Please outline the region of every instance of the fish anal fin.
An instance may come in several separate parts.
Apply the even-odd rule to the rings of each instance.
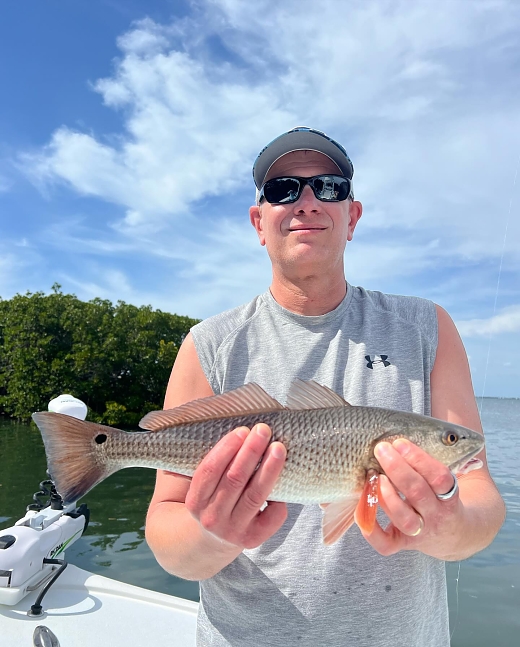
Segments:
[[[222,418],[268,412],[286,409],[279,402],[270,396],[258,385],[254,383],[250,383],[225,393],[192,401],[172,409],[161,411],[154,411],[145,415],[138,425],[143,429],[154,431],[159,431],[176,425],[218,418]]]
[[[326,546],[334,543],[351,527],[354,522],[354,515],[359,497],[359,493],[350,496],[340,501],[320,505],[324,509],[324,513],[322,521],[322,532],[323,542]]]
[[[305,381],[297,379],[291,383],[286,403],[287,408],[304,410],[313,409],[319,409],[331,407],[341,407],[352,406],[339,395],[326,386],[321,385],[314,381]]]
[[[362,493],[355,511],[355,520],[360,529],[368,535],[373,531],[376,521],[377,510],[380,496],[379,489],[379,474],[374,470],[369,470]]]

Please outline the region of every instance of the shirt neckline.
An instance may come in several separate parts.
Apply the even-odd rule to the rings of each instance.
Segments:
[[[268,307],[287,319],[300,324],[313,326],[327,323],[343,315],[350,305],[353,295],[353,287],[346,281],[347,292],[345,296],[335,309],[321,315],[304,315],[292,312],[279,304],[275,299],[269,289],[262,295],[265,302]]]

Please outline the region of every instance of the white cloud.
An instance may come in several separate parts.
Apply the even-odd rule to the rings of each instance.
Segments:
[[[128,236],[115,241],[106,238],[100,230],[89,229],[80,219],[48,228],[43,234],[38,245],[41,252],[51,249],[62,254],[70,254],[73,250],[74,262],[81,263],[81,277],[76,276],[70,269],[62,270],[53,278],[76,292],[80,298],[89,299],[97,296],[115,301],[121,299],[135,304],[152,303],[154,307],[196,317],[206,317],[250,299],[256,294],[265,290],[270,280],[271,270],[265,249],[260,246],[248,219],[240,220],[221,218],[209,226],[200,228],[197,237],[176,233],[171,226],[159,234],[153,234],[146,239]],[[141,288],[137,285],[143,283],[135,272],[136,267],[151,276],[151,281]],[[117,270],[118,265],[128,268],[125,272]],[[80,260],[87,255],[88,261]]]
[[[494,336],[503,333],[520,332],[520,305],[514,305],[504,309],[499,313],[487,319],[475,319],[457,322],[457,327],[461,335],[467,337],[471,337]]]
[[[403,109],[411,116],[439,103],[439,99],[450,99],[460,86],[459,74],[462,62],[460,57],[475,48],[497,47],[495,39],[504,45],[514,38],[514,23],[518,23],[519,11],[514,2],[489,2],[458,3],[451,0],[424,0],[411,3],[406,0],[389,2],[360,0],[341,4],[334,0],[325,0],[318,5],[310,0],[297,0],[274,4],[269,0],[257,1],[245,10],[241,0],[215,0],[210,5],[219,7],[225,16],[224,23],[236,30],[232,43],[244,59],[261,64],[255,56],[260,51],[270,53],[264,63],[265,74],[272,73],[272,56],[281,67],[279,93],[288,103],[304,103],[303,114],[311,118],[352,128],[381,116],[401,121]]]
[[[348,244],[345,256],[345,260],[347,271],[347,277],[353,276],[355,283],[363,285],[374,285],[380,277],[396,279],[403,277],[409,277],[426,270],[433,270],[438,262],[436,240],[425,246],[414,245],[412,241],[403,240],[397,243],[382,245],[380,241],[368,241],[365,236],[361,244],[355,237],[353,242]]]
[[[166,29],[147,18],[138,23],[137,27],[121,36],[118,40],[118,44],[121,50],[134,54],[141,54],[148,55],[151,53],[159,53],[169,46],[168,38],[165,35]]]
[[[242,221],[221,217],[208,227],[199,227],[198,236],[175,233],[175,227],[170,226],[160,234],[152,233],[146,238],[123,235],[107,235],[104,230],[90,227],[86,218],[69,217],[21,240],[9,240],[0,245],[0,298],[10,298],[17,292],[48,290],[54,282],[61,283],[65,292],[74,292],[80,299],[105,298],[115,302],[122,300],[137,305],[150,304],[165,311],[202,318],[249,300],[266,289],[270,279],[270,265],[265,249],[261,247],[246,215]]]
[[[245,205],[242,222],[237,219],[237,194],[248,186],[253,197],[250,167],[257,152],[270,138],[299,123],[316,126],[337,137],[351,152],[356,169],[355,191],[366,206],[359,233],[347,252],[347,264],[359,282],[431,272],[433,286],[443,265],[470,265],[484,261],[494,268],[501,254],[509,203],[513,201],[503,267],[517,267],[520,248],[512,242],[520,238],[519,187],[512,184],[520,147],[520,98],[515,90],[520,8],[516,2],[503,0],[460,3],[449,0],[323,2],[317,5],[309,0],[270,1],[209,0],[198,4],[196,16],[165,26],[146,18],[117,40],[122,53],[111,75],[92,84],[105,104],[121,114],[122,131],[110,136],[75,131],[67,124],[54,132],[45,148],[22,157],[27,172],[41,186],[63,182],[76,192],[116,204],[122,217],[102,231],[65,227],[52,239],[59,248],[75,242],[78,251],[124,258],[135,252],[143,259],[163,259],[166,274],[173,265],[184,283],[176,294],[189,312],[209,314],[265,288],[270,266],[249,229]],[[131,282],[112,280],[92,269],[92,288],[134,299],[141,296]],[[170,298],[174,289],[153,291],[158,304]]]
[[[61,274],[60,280],[66,281],[67,285],[79,290],[83,299],[104,298],[110,299],[114,301],[121,300],[127,300],[135,303],[136,292],[132,287],[128,276],[120,270],[108,269],[99,265],[91,264],[89,269],[91,277],[95,276],[97,280],[79,280],[72,276],[66,273]],[[145,302],[141,301],[139,305]]]
[[[122,206],[127,212],[126,223],[130,228],[158,222],[187,210],[193,201],[206,196],[227,194],[250,181],[250,162],[266,140],[300,121],[318,124],[334,130],[360,150],[355,161],[365,195],[373,200],[401,194],[402,224],[411,225],[426,215],[412,208],[429,196],[442,196],[466,206],[467,193],[484,195],[496,175],[502,188],[507,182],[501,162],[511,163],[501,155],[515,137],[520,144],[518,106],[497,110],[481,97],[460,98],[468,91],[467,58],[486,45],[496,51],[496,38],[506,42],[520,16],[514,4],[503,2],[458,3],[426,0],[414,3],[355,2],[339,6],[337,2],[322,2],[317,15],[315,3],[306,0],[279,4],[256,2],[245,9],[243,3],[225,0],[206,3],[207,24],[185,22],[163,27],[146,18],[118,40],[123,55],[112,76],[98,81],[94,86],[109,107],[126,109],[125,133],[110,141],[63,127],[56,131],[45,150],[24,158],[34,178],[65,181],[80,193],[97,196]],[[212,35],[215,22],[219,33],[233,35],[225,45],[235,49],[246,69],[229,62],[211,62],[199,49],[205,35]],[[331,15],[345,29],[329,29]],[[493,154],[499,164],[482,164]],[[484,111],[487,125],[481,130]],[[267,52],[263,61],[258,49]],[[454,167],[465,172],[453,174]]]
[[[74,132],[68,127],[59,128],[43,151],[22,157],[28,172],[37,182],[64,181],[81,194],[96,196],[128,209],[123,227],[139,228],[139,234],[174,215],[182,215],[193,202],[208,196],[228,193],[245,183],[250,176],[250,165],[255,153],[263,142],[266,118],[276,130],[283,130],[287,122],[296,118],[283,109],[272,106],[269,87],[261,85],[255,87],[236,79],[232,69],[220,70],[218,75],[185,53],[167,48],[166,37],[157,35],[161,27],[147,19],[118,41],[125,51],[113,77],[98,81],[95,86],[107,105],[116,108],[124,107],[129,110],[125,134],[118,137],[116,143],[105,143],[89,134]]]

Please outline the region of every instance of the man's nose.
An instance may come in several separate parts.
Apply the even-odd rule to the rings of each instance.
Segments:
[[[294,206],[295,212],[306,212],[319,211],[319,202],[315,196],[312,188],[307,184],[303,189],[299,199]]]

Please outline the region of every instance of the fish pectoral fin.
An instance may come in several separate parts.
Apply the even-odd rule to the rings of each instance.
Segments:
[[[368,474],[363,490],[355,511],[355,520],[360,529],[369,534],[373,531],[376,521],[376,517],[380,494],[379,491],[379,474],[372,469]]]
[[[359,492],[340,501],[329,503],[321,504],[322,509],[324,509],[324,513],[322,521],[322,537],[324,545],[330,545],[336,542],[351,526],[354,522],[354,515],[359,499]]]
[[[286,403],[287,408],[303,410],[327,408],[332,407],[347,407],[352,406],[339,395],[326,386],[321,385],[314,381],[305,381],[296,379],[291,383]]]

